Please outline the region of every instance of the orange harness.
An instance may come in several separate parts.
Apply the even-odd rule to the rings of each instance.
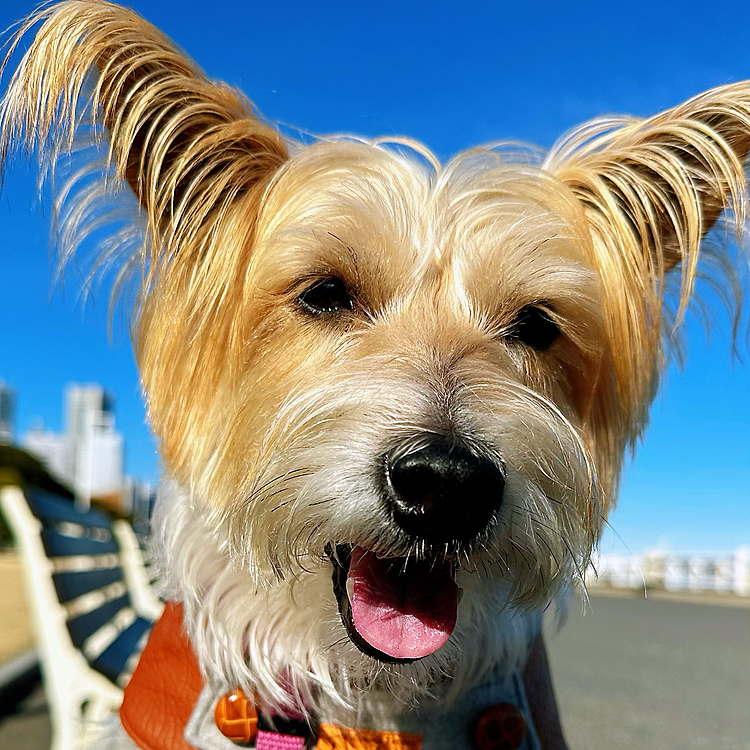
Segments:
[[[185,729],[204,685],[198,663],[183,625],[183,612],[181,603],[168,602],[161,618],[155,625],[130,681],[125,689],[120,712],[121,723],[132,740],[143,750],[197,750],[184,737]],[[316,750],[421,750],[421,736],[412,734],[344,728],[329,724],[320,724]],[[249,741],[255,734],[256,714],[245,700],[238,707],[231,697],[242,697],[240,690],[231,696],[225,696],[217,707],[217,726],[225,735]]]
[[[184,628],[181,603],[168,602],[162,616],[152,629],[149,639],[130,681],[126,687],[120,711],[121,723],[132,740],[143,750],[197,750],[184,740],[184,731],[203,687],[203,681],[198,663]]]
[[[120,712],[121,725],[141,750],[200,750],[185,739],[185,731],[204,686],[198,662],[183,626],[183,609],[180,603],[168,602],[161,618],[154,626],[136,669],[125,690]],[[316,750],[422,750],[422,735],[410,733],[347,728],[324,723],[318,726]],[[284,748],[284,735],[265,732],[265,742],[260,742],[265,730],[258,731],[258,718],[250,701],[239,690],[220,699],[214,713],[216,727],[227,738],[244,744],[256,738],[257,747]],[[501,702],[485,710],[472,732],[472,745],[479,750],[511,750],[524,744],[527,725],[521,713],[513,704]]]

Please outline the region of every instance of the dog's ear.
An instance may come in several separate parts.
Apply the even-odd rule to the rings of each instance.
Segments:
[[[110,157],[119,175],[126,179],[148,216],[149,230],[177,248],[211,215],[220,214],[233,200],[262,182],[287,158],[286,150],[278,133],[258,118],[242,95],[229,87],[214,83],[158,30],[133,12],[99,0],[68,0],[32,15],[22,26],[10,50],[32,26],[42,23],[12,80],[2,106],[2,155],[22,138],[30,150],[43,143],[52,157],[74,149],[81,120],[88,121],[89,130],[104,125],[109,133]]]
[[[683,273],[689,281],[692,277],[700,242],[725,208],[732,210],[740,226],[745,219],[746,197],[745,160],[750,149],[750,81],[716,88],[649,119],[615,118],[597,120],[577,130],[554,147],[545,167],[568,185],[582,205],[595,241],[607,255],[619,254],[632,270],[646,270],[658,277],[679,263],[686,265]]]
[[[592,441],[605,458],[599,458],[599,465],[612,464],[608,485],[614,488],[623,446],[641,434],[663,362],[665,274],[673,268],[681,273],[677,321],[692,295],[701,242],[725,209],[731,214],[740,233],[747,217],[747,193],[744,163],[750,148],[750,81],[716,88],[649,119],[607,118],[583,126],[554,146],[544,167],[565,184],[573,194],[578,211],[575,221],[601,280],[603,315],[608,341],[608,352],[591,399],[590,430],[596,436]],[[737,292],[737,282],[729,263],[717,263],[714,270],[727,298]]]
[[[25,33],[38,26],[37,32],[9,85],[0,112],[0,161],[19,143],[40,152],[44,166],[67,154],[74,154],[65,166],[69,177],[58,195],[58,246],[63,262],[73,254],[85,236],[93,234],[97,245],[93,268],[107,269],[112,255],[123,257],[114,292],[130,270],[141,270],[134,313],[136,354],[148,402],[150,421],[161,443],[161,455],[174,473],[206,464],[206,460],[189,461],[190,454],[209,444],[204,434],[213,423],[207,415],[220,406],[221,381],[240,372],[246,337],[241,314],[256,227],[266,189],[288,156],[280,134],[259,119],[240,93],[211,81],[159,31],[132,12],[101,0],[69,0],[43,9],[25,21],[12,42],[5,63]],[[147,219],[144,233],[134,229],[130,210],[113,196],[113,187],[121,183],[130,185]],[[100,169],[101,147],[108,142],[110,153]],[[105,225],[114,236],[101,235]]]

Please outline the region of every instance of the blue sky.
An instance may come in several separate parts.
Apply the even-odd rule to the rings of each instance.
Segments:
[[[750,5],[746,0],[612,3],[392,2],[213,2],[140,1],[129,4],[175,39],[212,76],[242,88],[269,118],[314,133],[404,134],[421,139],[444,159],[464,147],[499,139],[519,139],[547,147],[567,129],[603,113],[651,114],[712,86],[750,77]],[[747,344],[740,348],[745,360],[731,364],[728,326],[720,314],[709,345],[697,324],[688,321],[689,358],[684,373],[672,367],[653,409],[651,428],[623,483],[620,505],[610,520],[618,536],[607,533],[604,550],[638,550],[661,543],[675,550],[725,550],[750,541],[750,360]],[[61,428],[62,390],[67,382],[101,382],[117,396],[117,423],[126,437],[128,472],[155,480],[159,471],[155,449],[147,428],[126,327],[117,321],[111,342],[107,335],[107,294],[96,294],[83,308],[79,298],[81,274],[69,271],[65,288],[52,290],[47,237],[48,206],[36,199],[34,170],[19,158],[7,174],[0,207],[0,377],[19,390],[19,431],[23,433],[38,414],[53,430]],[[0,28],[31,11],[34,3],[20,0],[1,5]]]

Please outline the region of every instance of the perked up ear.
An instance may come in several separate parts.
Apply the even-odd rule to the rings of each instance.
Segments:
[[[674,108],[644,120],[633,118],[602,118],[579,128],[552,149],[544,166],[571,188],[583,205],[595,235],[616,241],[625,253],[634,252],[627,260],[634,265],[644,262],[663,273],[682,261],[692,268],[702,238],[726,208],[731,209],[742,224],[747,201],[744,163],[750,148],[750,81],[710,90]]]
[[[70,256],[87,233],[96,232],[99,267],[109,260],[108,253],[127,255],[117,285],[131,268],[142,271],[135,314],[136,355],[147,396],[150,422],[161,443],[162,458],[178,474],[201,439],[194,437],[206,424],[220,380],[239,371],[244,331],[235,318],[243,303],[243,290],[258,215],[266,188],[288,155],[280,135],[256,116],[245,98],[228,87],[212,82],[158,30],[135,14],[110,3],[93,0],[68,0],[40,10],[23,23],[12,43],[4,64],[23,35],[38,25],[37,33],[14,75],[0,107],[0,163],[19,142],[54,163],[59,155],[77,154],[71,161],[72,175],[57,197],[64,202],[59,224],[62,260]],[[132,226],[133,216],[119,212],[110,188],[119,183],[129,184],[146,216],[145,234]],[[106,129],[110,151],[105,166],[96,167],[101,155],[86,147],[103,143]],[[107,245],[98,231],[105,225],[113,230]]]
[[[749,213],[744,163],[750,148],[750,81],[716,88],[649,119],[605,118],[581,127],[554,147],[544,165],[571,190],[579,202],[591,241],[589,252],[601,278],[618,399],[624,413],[620,426],[633,438],[642,427],[656,384],[657,373],[662,362],[662,301],[665,272],[681,263],[682,280],[679,302],[681,313],[692,294],[701,241],[725,209],[731,212],[739,237]],[[737,283],[724,279],[730,294]]]
[[[112,4],[95,0],[69,0],[40,10],[25,21],[11,44],[5,63],[22,36],[35,25],[42,23],[11,82],[0,111],[2,129],[1,152],[3,159],[14,144],[22,140],[30,151],[40,143],[51,158],[75,149],[74,139],[83,107],[89,107],[91,127],[105,126],[109,133],[110,157],[118,175],[126,179],[146,213],[151,237],[159,237],[155,251],[182,247],[186,238],[193,239],[209,217],[223,214],[233,201],[266,180],[288,156],[279,133],[259,120],[241,93],[211,81],[156,28],[132,12]],[[165,258],[151,257],[157,264]]]

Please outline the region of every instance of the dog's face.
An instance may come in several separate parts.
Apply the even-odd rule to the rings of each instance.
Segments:
[[[600,282],[570,224],[554,212],[556,194],[526,196],[524,179],[503,168],[461,170],[461,161],[436,180],[436,175],[395,154],[363,143],[315,145],[288,162],[270,187],[257,223],[253,247],[241,280],[243,301],[228,311],[238,328],[239,363],[231,374],[219,354],[203,351],[204,365],[216,386],[203,419],[193,419],[188,436],[169,431],[162,434],[166,452],[186,450],[185,475],[236,530],[237,553],[252,566],[280,565],[284,572],[321,557],[326,546],[355,543],[384,556],[444,554],[476,566],[475,553],[494,575],[506,575],[511,567],[520,594],[547,593],[559,567],[568,571],[569,546],[579,556],[592,544],[592,514],[599,515],[593,468],[581,428],[604,356]],[[149,385],[171,412],[170,396],[181,389],[180,370]]]
[[[363,143],[316,145],[290,161],[270,186],[260,215],[243,285],[245,303],[235,308],[242,350],[236,376],[225,375],[223,361],[206,358],[215,383],[225,382],[190,436],[186,471],[231,530],[234,554],[267,580],[318,568],[330,580],[333,565],[344,619],[355,642],[366,652],[404,660],[431,654],[449,634],[456,617],[455,569],[509,581],[516,598],[542,602],[559,575],[569,577],[590,549],[600,513],[591,457],[582,434],[587,398],[603,359],[600,282],[570,226],[554,212],[555,194],[525,196],[524,179],[499,168],[461,171],[460,161],[436,184],[435,175],[392,153]],[[396,597],[409,600],[408,587],[421,585],[436,598],[419,616],[408,610],[379,635],[357,619],[359,611],[346,596],[347,569],[349,585],[366,587],[373,607],[360,617],[393,617]],[[153,388],[179,389],[179,376]],[[182,437],[165,433],[167,447]],[[403,627],[403,644],[392,630]],[[388,573],[374,558],[387,559]]]
[[[357,674],[437,653],[458,626],[464,638],[508,599],[543,605],[558,584],[583,567],[598,528],[600,491],[583,429],[604,356],[601,285],[572,215],[566,215],[552,186],[545,190],[524,171],[504,169],[493,155],[461,158],[441,172],[411,158],[366,143],[342,142],[311,146],[286,162],[266,190],[241,278],[236,280],[237,301],[224,312],[238,328],[239,358],[232,369],[208,341],[202,351],[204,374],[214,385],[203,397],[203,415],[190,419],[187,436],[175,427],[161,433],[166,455],[183,456],[183,477],[212,508],[234,558],[260,582],[287,591],[290,584],[324,594],[307,618],[320,619],[317,646],[326,649],[344,639],[332,654],[340,664],[343,654]],[[154,401],[171,415],[183,382],[181,351],[164,360],[163,341],[152,356],[144,338],[144,363],[171,361],[171,367],[147,386]],[[444,652],[433,659],[447,671]],[[162,319],[156,309],[145,325]]]
[[[152,421],[168,471],[188,494],[200,531],[172,541],[186,549],[211,548],[211,565],[180,567],[194,604],[195,641],[231,631],[243,664],[249,652],[262,653],[268,667],[249,678],[256,690],[303,676],[340,686],[396,676],[414,691],[472,661],[501,658],[493,620],[504,607],[542,608],[563,583],[581,576],[614,494],[624,449],[640,435],[662,363],[662,306],[665,272],[682,263],[681,303],[690,296],[699,242],[727,203],[742,219],[750,101],[747,86],[726,87],[650,120],[596,123],[563,142],[541,163],[515,162],[492,150],[470,151],[443,167],[423,146],[333,139],[306,146],[286,144],[233,93],[210,83],[151,26],[114,6],[83,2],[50,9],[4,104],[5,145],[24,126],[30,138],[61,117],[60,148],[74,126],[75,98],[87,69],[94,68],[96,115],[109,130],[113,169],[130,184],[143,209],[149,239],[143,252],[144,279],[137,321],[137,350]],[[103,196],[84,190],[78,201],[88,210]]]

